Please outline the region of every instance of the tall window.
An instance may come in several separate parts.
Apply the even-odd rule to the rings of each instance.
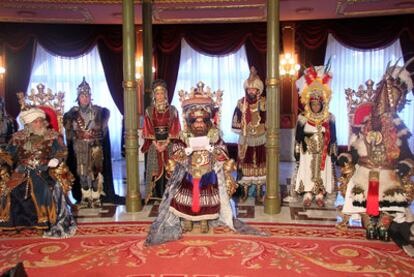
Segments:
[[[66,113],[72,107],[77,104],[76,100],[77,96],[77,88],[84,76],[91,88],[92,98],[92,103],[109,109],[110,113],[110,118],[108,123],[111,143],[111,152],[113,160],[121,158],[121,149],[122,121],[123,117],[116,106],[113,100],[107,85],[102,65],[97,48],[96,46],[89,52],[79,57],[73,58],[61,57],[48,52],[38,43],[36,50],[36,54],[28,90],[35,89],[37,84],[41,83],[54,92],[60,91],[65,92],[65,104],[64,108]]]
[[[238,135],[231,131],[232,116],[238,99],[244,96],[243,82],[249,76],[249,68],[246,53],[243,45],[237,52],[224,56],[207,56],[200,53],[191,48],[183,38],[182,43],[180,63],[176,86],[172,103],[178,110],[181,119],[182,112],[179,100],[178,91],[182,89],[189,92],[191,87],[195,87],[198,81],[202,81],[205,85],[210,87],[214,92],[218,89],[223,90],[223,101],[221,109],[221,122],[220,127],[223,133],[223,138],[225,142],[230,142],[234,143],[238,141]]]
[[[385,48],[381,49],[362,51],[350,48],[341,44],[331,35],[329,35],[325,60],[325,65],[330,57],[331,59],[331,68],[333,75],[331,86],[333,93],[330,105],[330,111],[335,115],[336,119],[337,137],[339,145],[348,145],[348,125],[347,104],[344,90],[350,88],[357,90],[358,86],[365,83],[368,79],[372,79],[376,83],[381,80],[387,65],[390,61],[394,64],[397,60],[399,65],[403,65],[402,52],[399,39]],[[412,93],[409,93],[406,98],[412,102],[406,105],[403,111],[399,115],[412,133],[414,129],[414,98]],[[414,141],[411,137],[409,144],[412,150]]]

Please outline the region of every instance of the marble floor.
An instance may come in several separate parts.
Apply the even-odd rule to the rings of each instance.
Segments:
[[[337,212],[335,206],[336,194],[332,194],[328,198],[326,207],[320,208],[315,205],[308,208],[304,209],[300,199],[294,199],[290,202],[283,202],[280,213],[272,215],[264,213],[264,206],[255,201],[254,195],[250,192],[250,196],[245,202],[236,204],[239,219],[249,222],[273,222],[297,224],[321,224],[334,225],[337,220]],[[78,222],[102,222],[133,221],[152,221],[157,214],[157,205],[145,205],[140,212],[128,213],[125,206],[121,205],[117,206],[106,204],[100,209],[82,209],[75,212]],[[121,196],[126,196],[125,165],[125,160],[113,161],[113,168],[114,184],[116,193]],[[289,186],[286,184],[289,183],[295,168],[295,162],[281,162],[279,170],[279,181],[282,198],[286,198],[289,193]],[[144,186],[144,165],[141,161],[139,165],[140,189],[141,195],[144,196],[145,187]]]

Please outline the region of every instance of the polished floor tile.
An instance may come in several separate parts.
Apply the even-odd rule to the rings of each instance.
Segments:
[[[335,206],[336,195],[331,195],[325,208],[312,207],[308,209],[304,209],[299,198],[288,203],[283,201],[278,214],[269,214],[265,213],[263,205],[258,205],[254,195],[254,188],[249,193],[249,197],[245,202],[241,202],[236,205],[239,218],[247,222],[274,222],[298,224],[326,224],[330,225],[335,224],[337,217],[337,212]],[[127,212],[124,205],[116,206],[107,204],[101,209],[81,209],[75,213],[78,222],[98,222],[137,221],[152,221],[156,217],[158,208],[156,202],[155,205],[147,205],[143,206],[141,211],[137,212]],[[118,195],[126,196],[127,189],[125,167],[125,160],[113,161],[113,171],[115,191]],[[289,194],[289,189],[286,185],[294,172],[296,163],[291,162],[281,162],[279,169],[279,181],[282,198],[286,198]],[[144,178],[144,163],[140,161],[139,166],[140,192],[143,198],[145,191]]]

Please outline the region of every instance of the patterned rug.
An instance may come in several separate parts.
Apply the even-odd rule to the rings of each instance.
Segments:
[[[215,228],[205,235],[199,234],[197,228],[191,233],[185,234],[181,240],[147,248],[143,245],[150,222],[121,222],[119,223],[94,223],[80,224],[77,234],[73,238],[59,240],[43,239],[34,231],[24,231],[20,233],[0,233],[0,273],[22,261],[26,271],[30,277],[41,276],[112,276],[147,277],[151,276],[176,277],[180,276],[209,277],[275,276],[279,274],[286,276],[412,276],[414,269],[413,259],[408,258],[393,242],[366,241],[363,229],[351,229],[347,231],[340,231],[331,226],[303,225],[293,225],[266,223],[252,225],[270,234],[269,238],[237,234],[226,228]]]

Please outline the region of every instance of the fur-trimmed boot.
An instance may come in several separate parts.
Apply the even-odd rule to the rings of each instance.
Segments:
[[[207,220],[204,220],[200,221],[200,232],[203,233],[208,233],[209,229],[208,221]]]
[[[313,195],[311,192],[306,192],[303,197],[303,206],[306,208],[310,207],[312,203]]]
[[[183,224],[183,231],[186,232],[191,232],[193,228],[193,222],[189,220],[184,219]]]
[[[321,208],[324,207],[325,207],[324,194],[322,192],[318,193],[315,197],[315,201],[317,206]]]

